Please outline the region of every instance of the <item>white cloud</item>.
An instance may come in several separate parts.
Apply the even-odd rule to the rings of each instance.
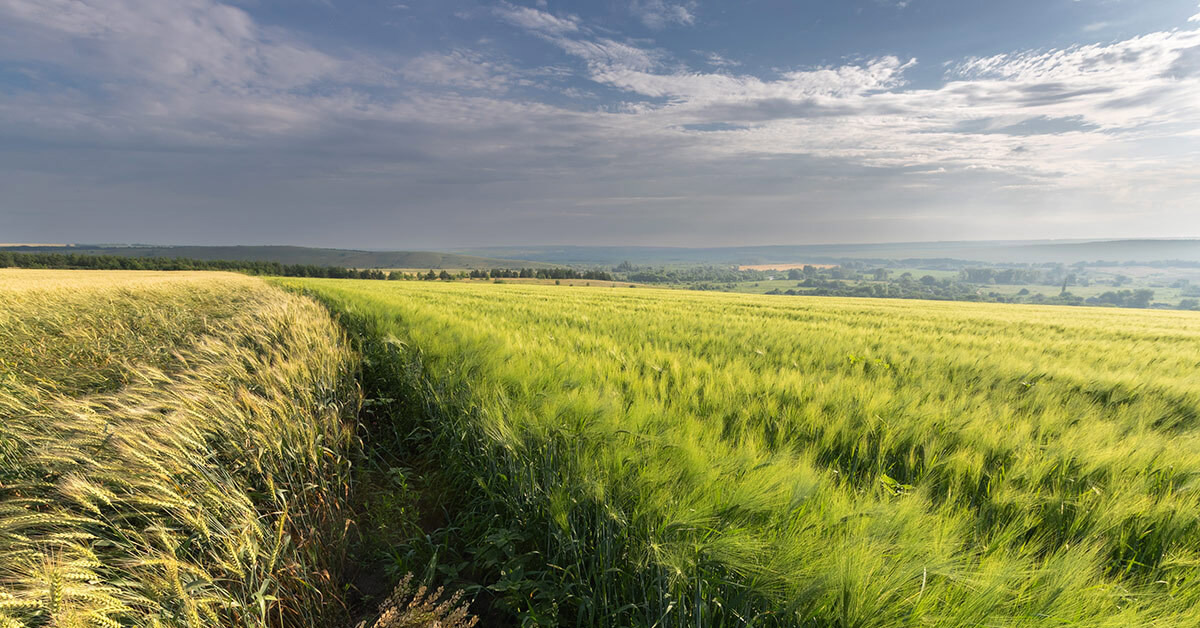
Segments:
[[[602,37],[590,38],[581,33],[577,17],[560,18],[549,13],[526,7],[517,7],[507,3],[495,10],[496,14],[502,19],[554,44],[569,54],[583,60],[591,67],[618,67],[648,70],[658,64],[655,54],[637,46]]]
[[[741,66],[741,62],[731,60],[715,52],[704,53],[700,51],[693,51],[703,55],[706,59],[709,65],[720,68]]]
[[[47,89],[0,92],[0,129],[10,136],[45,142],[136,149],[168,146],[171,154],[237,148],[221,155],[231,163],[255,151],[288,162],[289,176],[397,181],[435,205],[449,185],[479,186],[478,203],[501,203],[494,191],[511,183],[514,207],[532,189],[556,190],[559,199],[674,197],[673,188],[724,200],[688,201],[687,206],[728,204],[735,193],[776,208],[795,204],[797,180],[836,195],[868,194],[860,178],[919,171],[921,184],[985,182],[989,194],[1037,194],[1081,203],[1108,196],[1136,203],[1200,197],[1200,155],[1195,146],[1200,122],[1200,29],[1156,33],[1108,44],[998,55],[949,65],[942,86],[914,88],[907,79],[916,61],[890,56],[756,76],[713,54],[707,61],[721,71],[689,71],[663,51],[601,35],[575,17],[504,3],[493,14],[580,60],[567,63],[602,96],[559,80],[563,68],[519,69],[508,60],[460,47],[403,59],[317,47],[291,32],[258,25],[246,12],[208,0],[111,0],[103,4],[48,0],[0,0],[0,59],[54,67],[71,78]],[[540,102],[527,80],[555,72],[554,89],[561,106]],[[881,188],[881,203],[892,203],[899,188]],[[51,85],[55,71],[30,80]]]
[[[509,23],[525,29],[552,35],[562,35],[579,31],[579,19],[573,16],[558,17],[545,11],[521,6],[517,6],[507,2],[503,2],[492,10],[496,15]]]
[[[652,29],[660,29],[673,25],[692,25],[695,21],[695,2],[689,2],[684,4],[668,2],[664,0],[631,0],[630,10],[643,24]]]
[[[765,81],[753,76],[733,76],[722,74],[653,74],[638,68],[612,64],[596,70],[592,79],[652,98],[666,98],[679,105],[704,106],[722,102],[735,103],[751,103],[759,101],[789,101],[801,104],[815,98],[827,98],[831,102],[838,98],[878,90],[890,89],[903,83],[902,72],[914,62],[903,63],[895,57],[884,57],[860,66],[846,66],[787,72],[779,80]]]
[[[302,43],[284,32],[261,28],[243,10],[207,0],[183,0],[168,3],[151,0],[116,0],[92,4],[68,0],[3,0],[0,9],[24,29],[23,36],[7,40],[11,45],[0,49],[6,58],[34,57],[76,68],[85,68],[182,86],[187,85],[199,88],[206,86],[240,89],[259,87],[290,89],[352,70],[352,66]],[[79,48],[65,49],[52,44],[65,38],[77,43]]]
[[[402,66],[401,75],[407,80],[421,83],[486,90],[502,91],[508,88],[517,72],[509,63],[497,61],[486,56],[470,50],[455,50],[448,53],[425,53],[408,61]]]
[[[632,71],[648,71],[658,65],[657,54],[635,46],[605,38],[599,38],[594,40],[556,39],[555,43],[568,53],[585,61],[596,70],[615,68]]]
[[[363,56],[344,58],[314,48],[286,32],[262,28],[243,11],[204,0],[183,0],[170,11],[149,0],[121,0],[97,7],[63,0],[2,0],[0,11],[21,25],[21,36],[6,38],[5,57],[21,54],[94,74],[112,88],[106,102],[63,90],[49,105],[64,112],[55,122],[29,93],[3,100],[4,117],[77,130],[86,126],[112,137],[130,133],[198,143],[243,142],[257,134],[324,133],[332,124],[413,125],[510,133],[528,129],[519,139],[532,145],[581,144],[610,152],[618,139],[676,147],[689,158],[727,159],[742,155],[806,155],[877,167],[960,171],[988,169],[1046,185],[1082,184],[1116,168],[1148,169],[1147,161],[1113,160],[1113,156],[1142,150],[1200,127],[1200,30],[1157,33],[1111,44],[1014,53],[964,61],[948,69],[945,85],[934,89],[910,89],[905,75],[915,62],[888,56],[839,66],[797,69],[766,78],[753,75],[672,70],[656,51],[592,34],[575,18],[505,3],[495,15],[550,42],[585,63],[589,80],[626,93],[629,100],[601,111],[570,111],[507,94],[528,83],[531,72],[468,49],[423,54],[399,63]],[[426,149],[437,155],[462,150],[483,155],[491,144],[476,138],[460,146],[444,138]],[[481,91],[491,98],[437,92],[444,89]],[[401,90],[388,96],[368,95],[367,88]],[[580,98],[583,89],[556,87],[556,92]],[[516,135],[495,144],[508,147]]]

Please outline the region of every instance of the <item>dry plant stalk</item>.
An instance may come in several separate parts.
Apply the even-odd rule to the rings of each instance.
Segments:
[[[463,602],[463,591],[457,591],[443,600],[444,588],[439,586],[432,594],[424,584],[413,591],[413,576],[410,572],[398,583],[393,592],[381,605],[379,609],[380,617],[372,624],[372,628],[469,628],[478,624],[478,617],[469,614],[469,603]]]

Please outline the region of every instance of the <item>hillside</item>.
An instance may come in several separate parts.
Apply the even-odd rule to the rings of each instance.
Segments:
[[[176,257],[201,260],[225,260],[271,262],[352,268],[459,269],[483,269],[525,267],[534,268],[547,268],[554,265],[542,262],[510,259],[495,259],[461,254],[420,251],[370,251],[289,246],[113,246],[74,245],[68,246],[24,246],[0,247],[0,250],[27,253],[41,252],[128,256],[135,257]]]
[[[1179,260],[1200,263],[1200,240],[1096,240],[1092,241],[1007,241],[933,242],[696,248],[650,247],[564,246],[497,247],[459,250],[461,253],[502,258],[508,257],[568,264],[593,265],[617,265],[624,261],[645,265],[704,264],[750,265],[781,263],[817,263],[856,259],[893,260],[947,259],[995,263],[1060,263],[1091,262],[1100,260],[1122,262]]]

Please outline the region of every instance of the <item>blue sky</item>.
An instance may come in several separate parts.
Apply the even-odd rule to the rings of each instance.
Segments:
[[[1195,0],[903,0],[813,1],[613,0],[604,2],[247,0],[0,0],[0,242],[286,243],[367,248],[423,248],[531,244],[731,245],[977,239],[1200,236],[1200,9]]]

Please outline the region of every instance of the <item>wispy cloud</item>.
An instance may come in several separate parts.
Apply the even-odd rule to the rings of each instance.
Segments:
[[[695,51],[705,57],[709,65],[720,68],[741,66],[741,62],[736,61],[729,59],[722,55],[716,52],[709,52]]]
[[[669,2],[665,0],[631,0],[630,10],[643,24],[652,29],[660,29],[674,25],[691,25],[695,23],[695,14],[696,2],[679,3]]]
[[[575,203],[602,208],[591,220],[616,220],[645,200],[658,212],[637,228],[667,234],[679,224],[725,224],[732,203],[778,218],[805,206],[921,207],[938,202],[929,190],[977,189],[1020,208],[1043,202],[1077,211],[1087,203],[1123,203],[1124,211],[1200,199],[1200,156],[1194,145],[1200,122],[1200,30],[1176,29],[1104,44],[1015,52],[952,62],[938,84],[913,83],[918,60],[891,55],[768,71],[749,69],[715,53],[698,52],[700,69],[690,67],[649,41],[626,39],[570,14],[504,3],[483,14],[525,39],[566,53],[553,68],[529,67],[476,43],[402,56],[316,44],[294,31],[264,26],[244,10],[211,0],[110,0],[99,4],[58,0],[0,0],[0,58],[27,74],[34,86],[0,90],[0,127],[10,147],[0,152],[0,187],[11,190],[16,177],[39,181],[40,189],[67,189],[85,179],[116,182],[79,195],[120,207],[134,171],[164,199],[207,198],[244,183],[252,197],[270,188],[280,204],[339,194],[386,217],[401,202],[458,215],[468,207],[489,207],[488,224],[520,223],[536,237],[539,215]],[[14,145],[113,151],[122,158],[85,161],[71,172],[62,153],[15,152]],[[693,22],[695,5],[639,2],[639,10],[685,9],[660,26]]]
[[[528,30],[554,35],[563,35],[579,31],[579,22],[577,17],[569,16],[559,17],[548,12],[528,7],[518,6],[507,2],[503,2],[493,9],[495,14],[509,23]]]
[[[514,80],[518,72],[511,64],[474,51],[458,49],[445,53],[424,53],[404,63],[400,71],[405,79],[412,82],[482,90],[501,91],[507,89]]]

